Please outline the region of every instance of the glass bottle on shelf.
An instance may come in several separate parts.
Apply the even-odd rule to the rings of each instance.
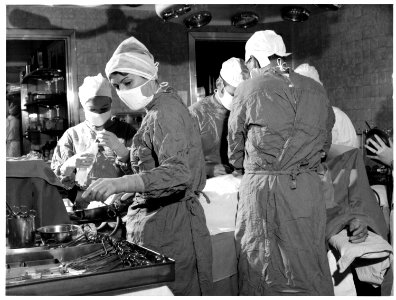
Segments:
[[[53,78],[54,87],[53,92],[56,94],[63,93],[64,91],[64,80],[63,76],[57,76]]]
[[[56,112],[55,123],[56,130],[62,130],[64,129],[63,124],[64,126],[63,122],[63,118],[60,117],[60,109],[59,105],[55,105]]]

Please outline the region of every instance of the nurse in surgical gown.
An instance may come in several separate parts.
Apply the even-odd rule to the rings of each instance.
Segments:
[[[187,108],[175,90],[157,82],[157,65],[148,49],[134,37],[130,37],[121,43],[106,66],[106,74],[121,100],[132,110],[145,110],[146,114],[138,131],[133,140],[131,152],[131,162],[134,174],[115,179],[99,179],[89,187],[84,195],[102,201],[114,193],[124,192],[137,193],[133,203],[129,208],[126,224],[128,240],[156,251],[175,259],[175,281],[168,284],[175,295],[207,295],[212,285],[211,264],[211,244],[203,209],[197,198],[197,194],[203,189],[206,181],[205,176],[204,161],[198,129],[194,124]]]
[[[217,91],[212,95],[206,97],[190,106],[189,110],[198,123],[200,131],[202,146],[205,158],[207,178],[214,177],[231,173],[233,169],[229,162],[227,151],[228,151],[227,135],[228,131],[228,122],[234,91],[239,84],[250,76],[249,71],[242,59],[232,57],[223,63],[220,71],[220,75],[216,82]]]
[[[323,87],[312,79],[299,75],[284,67],[282,57],[288,56],[281,36],[270,30],[256,32],[246,43],[246,59],[248,67],[252,69],[252,78],[241,83],[236,90],[229,121],[229,153],[230,161],[238,172],[244,173],[239,190],[240,196],[238,203],[235,235],[238,255],[239,286],[241,295],[333,295],[333,287],[326,252],[325,239],[326,211],[320,176],[322,151],[328,151],[331,141],[331,129],[334,123],[334,115]]]
[[[96,76],[89,76],[85,78],[84,82],[79,89],[79,98],[85,114],[86,120],[79,124],[68,129],[59,140],[55,149],[51,164],[52,169],[66,189],[70,190],[73,189],[75,197],[75,203],[78,208],[86,208],[92,199],[81,199],[81,195],[91,182],[93,178],[105,177],[110,178],[119,177],[132,172],[129,157],[129,148],[136,130],[130,124],[115,120],[111,120],[111,86],[107,79],[100,74]],[[76,168],[86,168],[92,166],[92,168],[84,180],[77,181],[76,177]],[[99,144],[97,154],[93,155],[89,152],[95,144]]]

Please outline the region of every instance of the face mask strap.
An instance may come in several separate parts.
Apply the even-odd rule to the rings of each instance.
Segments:
[[[162,82],[159,84],[159,88],[156,90],[155,94],[156,94],[163,88],[167,87],[168,86],[168,82]]]
[[[288,68],[286,62],[282,62],[281,58],[277,58],[277,66],[280,70],[280,71],[284,72],[287,71]]]

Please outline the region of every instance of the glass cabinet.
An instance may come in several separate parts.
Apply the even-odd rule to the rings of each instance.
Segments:
[[[22,129],[24,136],[31,144],[31,149],[42,152],[44,160],[51,160],[51,151],[55,146],[57,141],[68,127],[68,116],[67,99],[65,89],[65,80],[63,70],[40,68],[24,76],[21,86],[22,122]]]

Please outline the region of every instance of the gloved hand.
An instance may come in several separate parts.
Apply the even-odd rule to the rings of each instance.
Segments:
[[[123,201],[128,200],[126,199],[133,198],[135,194],[136,193],[125,193],[125,194],[121,196],[120,200]]]
[[[390,147],[387,146],[378,135],[374,135],[376,139],[376,142],[372,139],[368,139],[366,142],[365,148],[376,154],[375,156],[367,155],[367,157],[381,161],[383,163],[388,166],[391,166],[393,161],[393,142],[389,139]]]
[[[128,193],[135,192],[144,192],[144,184],[142,178],[137,174],[133,175],[126,175],[122,177],[116,178],[101,178],[90,184],[86,191],[85,190],[81,197],[84,199],[89,197],[94,200],[103,202],[112,194],[124,192]]]
[[[349,241],[352,243],[360,243],[365,241],[368,235],[368,231],[367,224],[361,220],[357,218],[355,218],[350,221],[348,225],[348,229]]]
[[[213,171],[214,177],[228,174],[232,172],[231,168],[229,166],[222,164],[216,164],[215,166],[214,164],[214,169]]]
[[[65,176],[70,176],[76,168],[88,168],[93,164],[95,159],[95,155],[91,153],[84,152],[82,153],[78,153],[66,160],[60,169],[61,173]]]
[[[98,132],[96,136],[96,137],[99,141],[99,144],[103,146],[107,146],[108,147],[114,151],[118,157],[122,157],[123,158],[129,155],[129,151],[125,146],[124,144],[120,142],[116,135],[110,131],[103,130],[99,132]]]

